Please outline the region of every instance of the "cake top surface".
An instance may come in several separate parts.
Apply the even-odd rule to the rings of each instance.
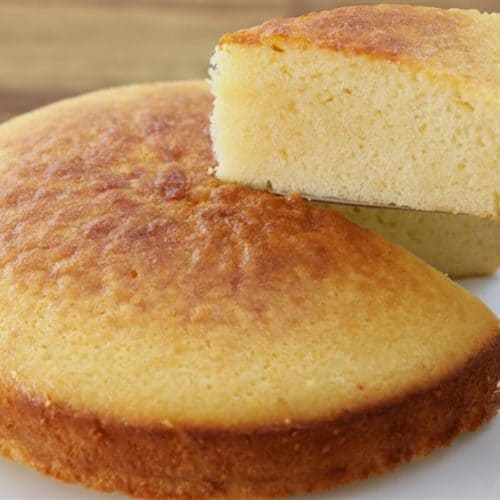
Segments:
[[[214,164],[208,130],[212,100],[204,83],[185,82],[117,88],[62,102],[8,122],[0,127],[0,380],[48,403],[66,404],[79,411],[157,425],[211,428],[272,425],[320,419],[401,397],[453,373],[497,334],[497,320],[479,301],[411,255],[351,223],[335,212],[322,212],[293,197],[287,199],[216,180],[208,171]]]
[[[392,5],[380,5],[343,7],[327,11],[317,12],[294,18],[269,20],[261,25],[225,35],[220,41],[221,46],[232,43],[246,45],[266,45],[278,51],[291,47],[300,48],[314,47],[370,56],[430,68],[453,77],[485,85],[497,90],[500,85],[500,13],[483,13],[473,10],[452,9],[448,10],[430,7]]]

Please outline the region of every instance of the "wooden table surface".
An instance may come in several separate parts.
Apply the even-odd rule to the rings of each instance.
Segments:
[[[350,5],[357,1],[312,0],[109,0],[0,0],[0,121],[60,98],[103,87],[134,82],[205,77],[210,55],[219,36],[225,32],[256,24],[270,17],[295,15],[340,5]],[[448,7],[476,8],[491,11],[500,10],[500,0],[468,0],[416,1],[406,0],[406,3],[437,5]],[[357,3],[371,3],[367,0]]]

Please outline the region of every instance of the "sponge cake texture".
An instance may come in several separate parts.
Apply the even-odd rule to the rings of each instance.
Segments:
[[[80,482],[98,489],[154,498],[280,495],[322,489],[389,470],[399,463],[427,453],[487,421],[495,412],[495,391],[500,369],[500,341],[497,318],[477,299],[414,256],[346,220],[341,214],[313,209],[299,197],[284,198],[233,184],[222,183],[206,172],[214,166],[208,128],[213,99],[204,83],[186,82],[116,88],[65,101],[8,122],[0,127],[0,453],[61,479]]]
[[[385,208],[353,206],[342,204],[312,202],[314,206],[326,210],[335,210],[340,212],[351,221],[369,229],[412,252],[442,272],[454,278],[462,278],[489,274],[495,272],[500,264],[500,220],[460,214],[454,214]]]
[[[327,197],[367,204],[395,205],[417,209],[495,217],[500,217],[500,15],[467,10],[391,5],[345,7],[289,19],[274,19],[256,27],[225,35],[220,41],[213,58],[212,87],[215,97],[212,133],[218,166],[216,175],[224,181],[236,181],[282,193],[297,192],[314,197]]]

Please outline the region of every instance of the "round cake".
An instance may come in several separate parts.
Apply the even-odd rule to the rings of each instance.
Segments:
[[[495,390],[500,373],[500,338],[497,319],[480,301],[411,254],[347,220],[337,212],[316,210],[295,195],[285,198],[216,180],[208,128],[213,99],[203,82],[183,82],[112,89],[55,104],[0,126],[0,453],[63,480],[81,482],[93,488],[145,497],[267,496],[318,490],[380,473],[450,442],[459,433],[474,429],[496,413]]]

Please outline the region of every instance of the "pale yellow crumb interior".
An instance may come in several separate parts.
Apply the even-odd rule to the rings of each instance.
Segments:
[[[484,275],[494,272],[500,266],[500,220],[459,214],[405,210],[391,208],[361,207],[338,204],[311,202],[313,206],[325,210],[337,210],[353,222],[373,231],[412,252],[442,272],[456,278]]]
[[[390,204],[420,209],[491,216],[500,216],[500,97],[499,92],[408,65],[362,55],[354,56],[325,49],[304,49],[285,46],[280,52],[269,47],[226,44],[218,48],[212,60],[212,90],[216,98],[211,130],[218,164],[216,174],[221,180],[241,182],[259,188],[269,187],[278,192],[298,192],[309,195],[335,197],[359,202]]]

